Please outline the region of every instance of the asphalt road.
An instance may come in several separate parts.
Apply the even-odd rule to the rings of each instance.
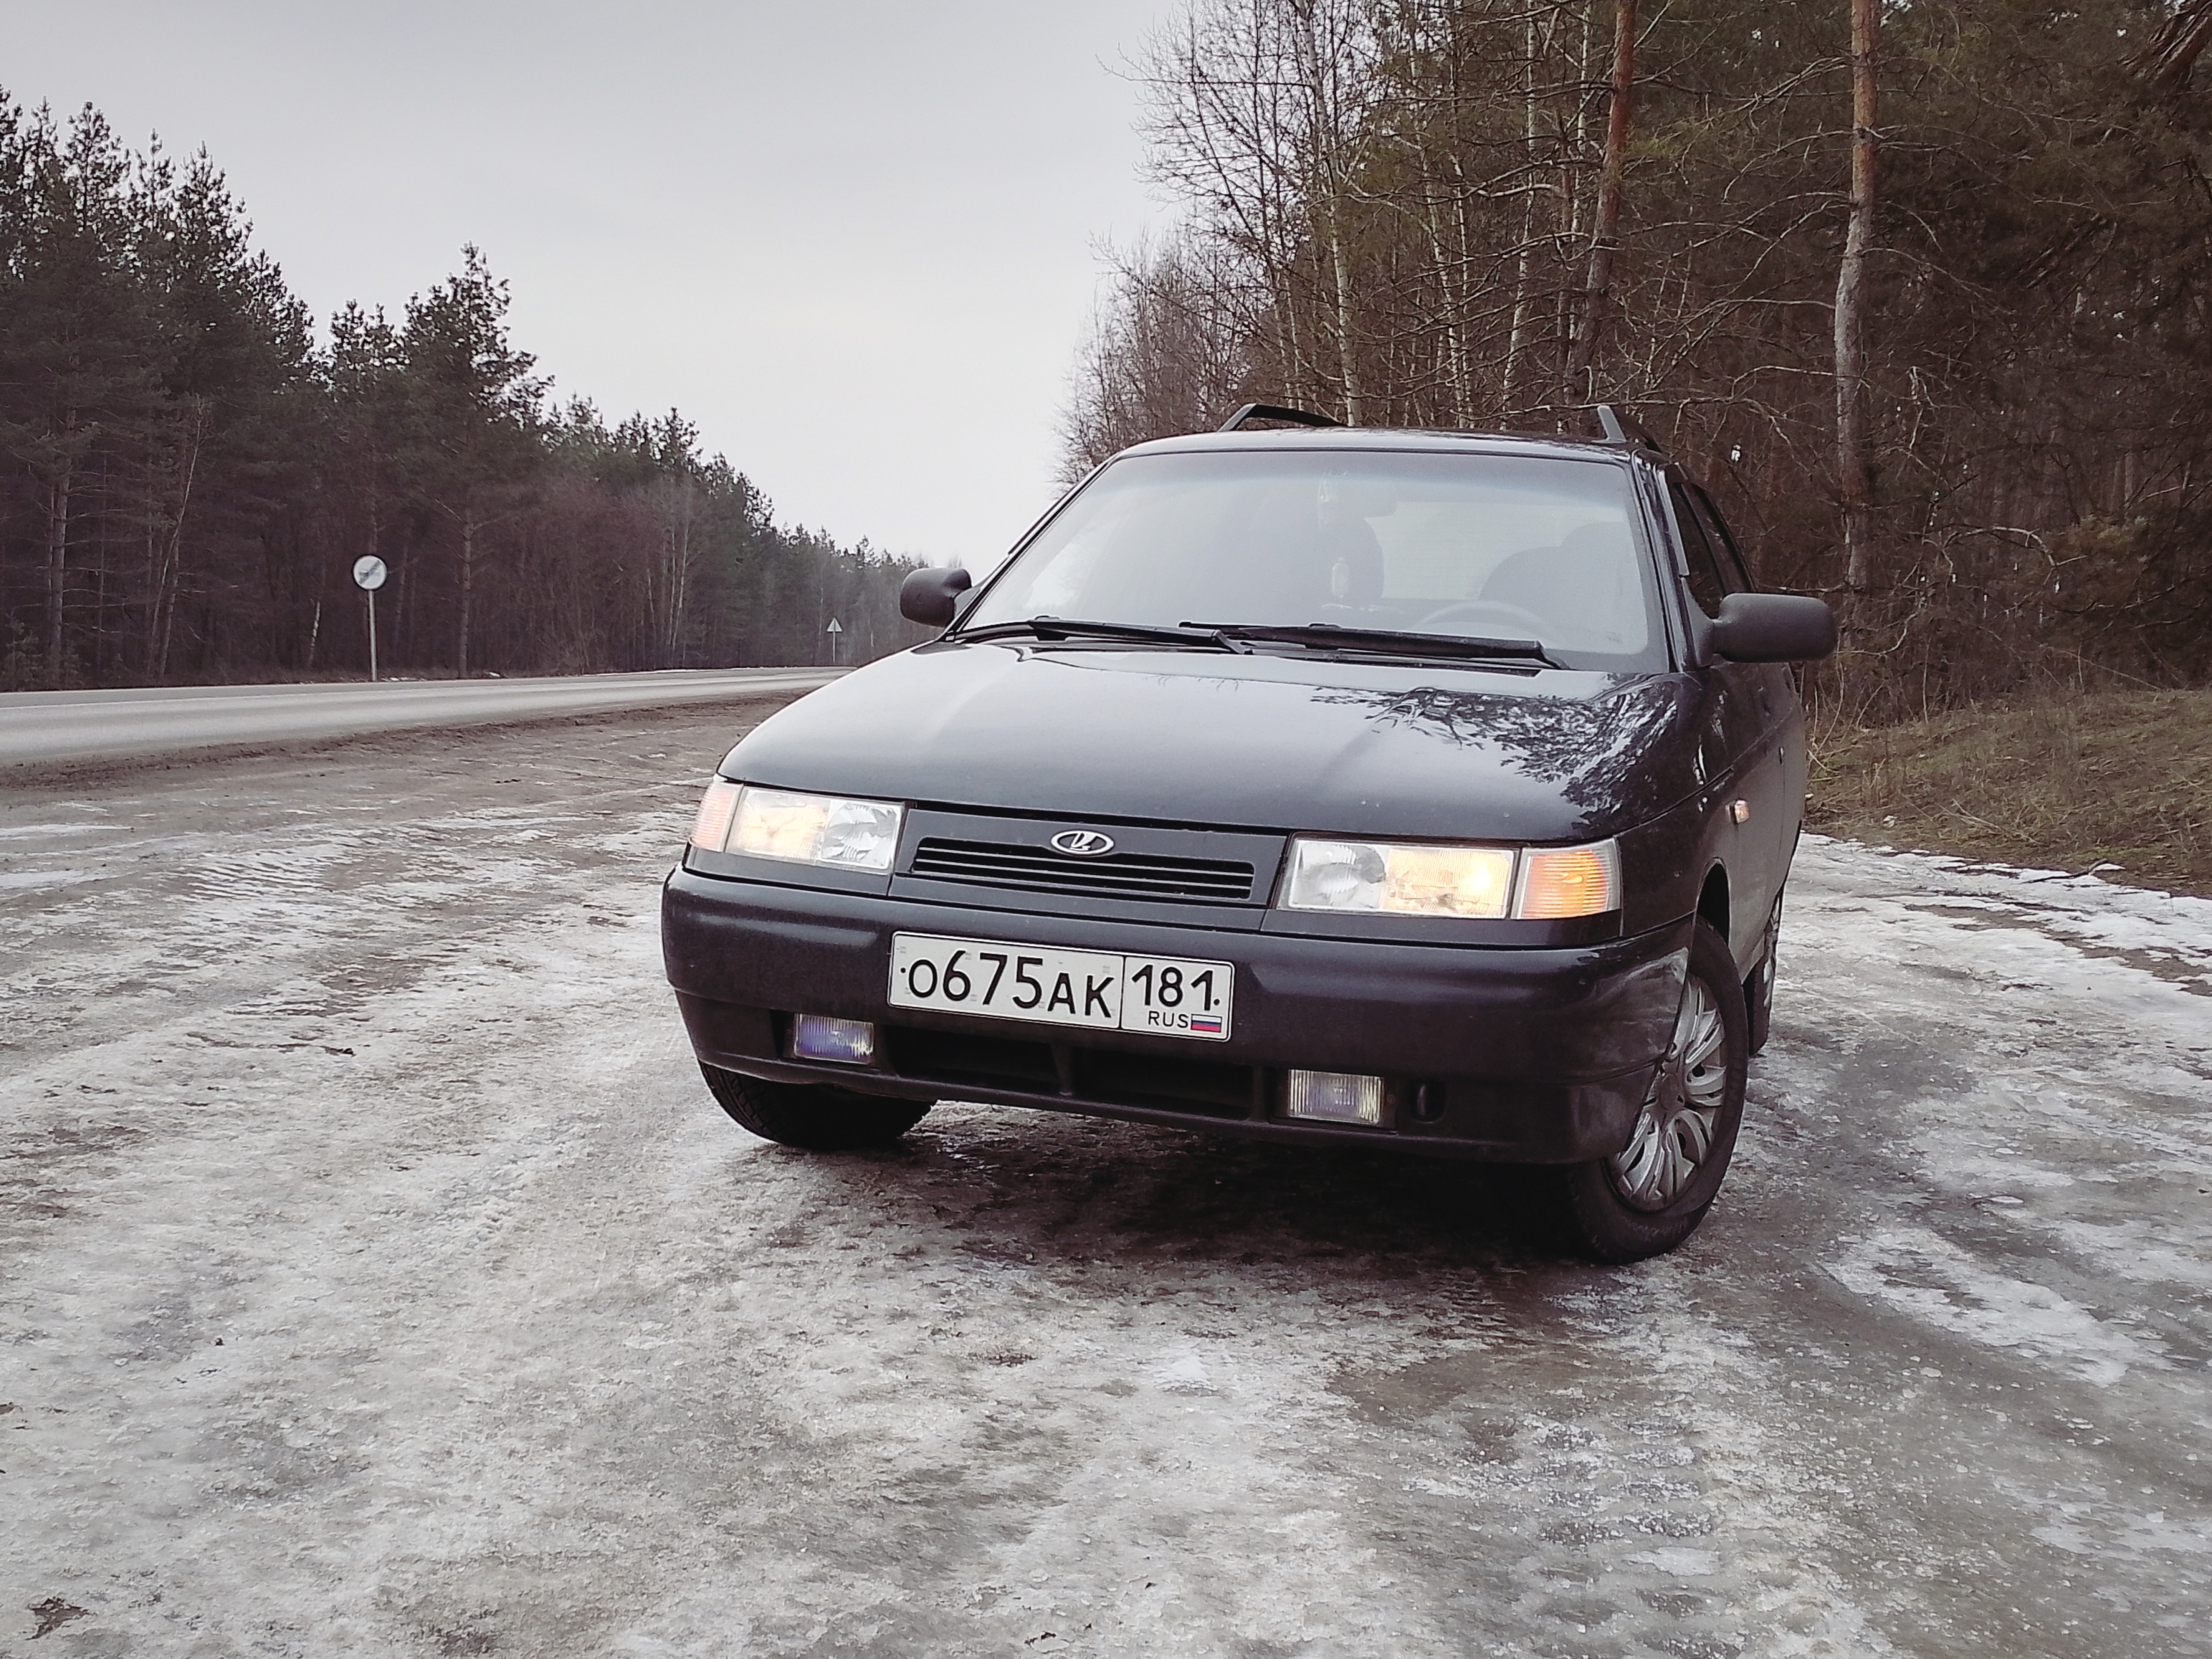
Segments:
[[[0,1655],[763,1655],[1430,1656],[2206,1656],[2212,1628],[2212,904],[1808,842],[1794,878],[1774,1044],[1755,1067],[1740,1160],[1709,1225],[1674,1257],[1616,1272],[1559,1262],[1520,1243],[1463,1171],[1042,1115],[945,1105],[891,1151],[808,1157],[747,1139],[699,1085],[658,971],[654,884],[737,718],[687,711],[521,730],[434,732],[0,792]]]
[[[462,726],[800,692],[829,682],[840,670],[770,668],[609,674],[533,678],[125,689],[0,694],[0,768],[151,756],[216,747],[250,747],[404,729]]]

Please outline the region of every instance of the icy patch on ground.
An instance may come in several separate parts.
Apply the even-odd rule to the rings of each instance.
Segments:
[[[1860,869],[1877,873],[1884,886],[1942,896],[1951,912],[1991,926],[2025,926],[2094,952],[2124,960],[2212,996],[2212,899],[2118,884],[2099,876],[1988,864],[1948,855],[1871,848],[1808,833],[1801,844],[1799,860],[1846,860]]]
[[[1965,1251],[1927,1230],[1891,1228],[1851,1243],[1841,1257],[1826,1262],[1826,1270],[1850,1291],[1877,1299],[1922,1322],[1987,1346],[2016,1349],[2062,1361],[2077,1376],[2099,1385],[2117,1382],[2130,1367],[2156,1358],[2135,1340],[2106,1326],[2048,1287],[1992,1273]]]
[[[52,870],[49,871],[0,871],[0,890],[46,888],[72,885],[94,879],[94,872],[80,870]]]

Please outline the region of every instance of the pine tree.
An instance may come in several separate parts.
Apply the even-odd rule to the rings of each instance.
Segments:
[[[538,436],[545,383],[530,377],[535,358],[514,348],[506,333],[508,286],[493,276],[479,250],[465,247],[464,270],[410,301],[398,343],[405,370],[408,431],[407,471],[417,495],[448,521],[454,538],[455,672],[468,677],[477,564],[483,533],[519,510],[544,454]]]
[[[67,628],[73,602],[71,552],[86,534],[88,483],[102,444],[128,443],[147,422],[157,394],[158,350],[148,295],[131,279],[131,160],[102,118],[88,107],[74,119],[64,139],[44,110],[27,121],[10,119],[0,155],[0,183],[9,230],[0,296],[0,449],[21,465],[31,483],[39,524],[44,620],[39,662],[46,684],[60,685],[76,677]]]

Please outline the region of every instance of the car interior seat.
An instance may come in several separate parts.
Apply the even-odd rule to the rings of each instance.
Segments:
[[[1626,524],[1598,522],[1578,526],[1553,545],[1526,549],[1510,556],[1493,568],[1471,598],[1512,605],[1546,620],[1572,626],[1597,643],[1626,644],[1625,619],[1635,613],[1636,564]]]

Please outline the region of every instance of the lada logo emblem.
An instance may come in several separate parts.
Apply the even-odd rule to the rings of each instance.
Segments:
[[[1062,831],[1050,837],[1048,844],[1054,850],[1071,857],[1087,858],[1101,856],[1112,851],[1115,844],[1112,838],[1097,830],[1080,830]]]

